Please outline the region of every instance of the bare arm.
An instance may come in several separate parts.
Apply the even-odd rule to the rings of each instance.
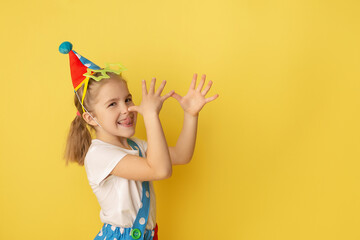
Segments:
[[[197,128],[198,122],[198,116],[193,116],[185,112],[184,115],[184,120],[183,127],[178,139],[175,147],[169,147],[170,157],[171,155],[171,160],[173,165],[179,165],[186,164],[190,162],[193,155],[196,141]]]
[[[116,165],[111,174],[129,179],[145,181],[158,180],[170,177],[172,173],[172,167],[170,155],[159,117],[159,113],[161,109],[163,102],[173,94],[173,91],[161,97],[160,95],[166,83],[165,80],[159,88],[156,93],[154,93],[155,85],[155,78],[153,78],[149,89],[149,93],[147,93],[145,80],[142,82],[143,96],[142,103],[138,106],[133,106],[129,107],[129,111],[137,111],[143,115],[147,134],[148,144],[147,154],[146,158],[128,154]]]
[[[183,127],[175,147],[169,147],[171,159],[173,165],[177,165],[186,164],[190,162],[193,155],[195,146],[197,130],[198,122],[198,116],[200,111],[205,104],[216,99],[219,95],[217,94],[209,98],[205,98],[205,96],[210,89],[212,84],[211,80],[206,87],[201,91],[205,82],[206,75],[203,75],[199,84],[195,90],[197,75],[198,74],[194,74],[188,93],[183,97],[175,93],[172,95],[180,104],[184,111],[184,118]]]

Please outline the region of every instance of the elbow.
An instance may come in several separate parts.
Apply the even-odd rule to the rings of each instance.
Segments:
[[[185,164],[183,165],[188,164],[191,162],[192,158],[191,156],[190,158],[186,159],[184,163]]]
[[[192,158],[191,157],[187,159],[186,159],[179,164],[181,165],[185,165],[190,163]]]
[[[170,168],[167,172],[167,176],[166,174],[165,178],[170,178],[172,175],[172,167],[170,167]]]
[[[169,168],[164,170],[160,172],[159,171],[158,178],[160,180],[167,179],[171,177],[172,175],[172,167]]]

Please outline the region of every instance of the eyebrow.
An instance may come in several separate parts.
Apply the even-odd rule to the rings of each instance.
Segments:
[[[113,98],[108,100],[103,104],[106,105],[109,103],[109,102],[118,100],[121,98]],[[126,97],[126,98],[131,97],[133,96],[130,94],[129,93]]]

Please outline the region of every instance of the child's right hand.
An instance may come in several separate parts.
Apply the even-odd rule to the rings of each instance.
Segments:
[[[111,173],[117,176],[133,180],[145,181],[149,181],[165,179],[170,177],[172,173],[172,166],[171,159],[168,147],[158,114],[162,107],[164,101],[170,97],[174,92],[174,90],[163,96],[161,95],[166,83],[165,79],[155,93],[155,85],[156,79],[153,78],[150,85],[149,92],[147,92],[146,83],[144,79],[142,82],[142,100],[140,106],[131,106],[127,109],[130,111],[135,111],[143,115],[146,131],[148,146],[144,157],[128,154],[117,164]]]
[[[163,81],[161,85],[157,90],[155,94],[155,88],[156,78],[152,78],[151,84],[150,85],[149,92],[147,92],[146,81],[142,79],[142,101],[140,105],[138,106],[131,106],[127,109],[130,111],[134,111],[138,112],[144,116],[150,114],[150,115],[155,113],[158,115],[162,107],[164,101],[170,97],[174,92],[174,90],[170,91],[170,92],[163,96],[160,96],[166,84],[166,80],[163,80]]]

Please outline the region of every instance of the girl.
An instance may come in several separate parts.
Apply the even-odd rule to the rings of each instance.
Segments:
[[[61,53],[69,53],[71,65],[71,70],[75,92],[74,102],[79,114],[71,124],[64,156],[68,165],[69,160],[84,165],[89,183],[99,202],[101,208],[100,219],[104,223],[94,240],[107,239],[143,239],[148,240],[157,239],[156,208],[155,194],[152,181],[169,178],[172,174],[172,165],[181,165],[189,163],[194,151],[199,113],[205,104],[216,99],[218,94],[208,98],[204,98],[212,84],[211,80],[202,91],[207,76],[203,75],[198,86],[196,87],[197,74],[194,74],[188,93],[183,97],[173,91],[161,96],[166,83],[165,79],[155,91],[156,78],[152,79],[148,91],[145,80],[142,81],[142,100],[139,106],[134,105],[126,80],[121,76],[121,70],[113,70],[108,67],[100,68],[74,51],[70,43],[64,42],[59,49]],[[184,110],[184,118],[183,127],[175,147],[168,147],[159,117],[159,113],[163,104],[170,96],[176,99]],[[142,114],[147,134],[147,142],[134,137],[138,113]],[[92,140],[90,132],[87,127],[95,131],[96,138]],[[77,65],[79,69],[74,70]]]

